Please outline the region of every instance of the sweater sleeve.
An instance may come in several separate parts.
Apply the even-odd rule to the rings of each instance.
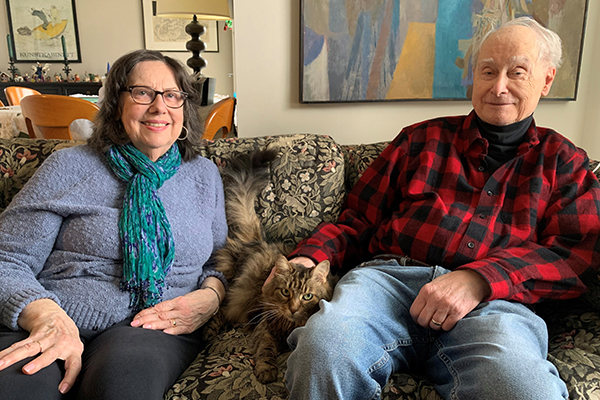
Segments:
[[[43,298],[49,298],[59,303],[58,297],[46,290],[35,278],[41,272],[48,257],[52,250],[63,220],[62,216],[49,210],[48,205],[61,196],[61,192],[69,185],[68,179],[62,179],[67,167],[57,152],[50,156],[39,168],[0,216],[0,323],[14,330],[18,330],[17,319],[24,307],[33,301]]]
[[[214,218],[212,222],[213,248],[213,254],[203,267],[203,273],[198,280],[198,287],[201,287],[203,281],[209,276],[213,276],[221,280],[226,290],[227,288],[227,282],[223,274],[219,271],[215,270],[214,261],[214,253],[225,245],[228,232],[228,229],[225,210],[224,192],[222,180],[218,170],[213,163],[215,193],[214,214]]]

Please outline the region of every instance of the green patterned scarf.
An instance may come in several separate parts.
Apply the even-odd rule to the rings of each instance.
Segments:
[[[131,298],[130,307],[137,311],[154,305],[160,302],[165,284],[165,278],[172,265],[175,251],[171,228],[162,203],[157,192],[164,182],[176,173],[181,163],[181,156],[176,143],[161,157],[154,163],[132,144],[111,146],[107,153],[107,160],[116,176],[127,183],[127,189],[119,222],[119,232],[123,245],[123,277],[121,283],[121,290],[130,292]]]

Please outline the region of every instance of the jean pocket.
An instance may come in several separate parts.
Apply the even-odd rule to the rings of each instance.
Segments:
[[[357,268],[369,267],[378,266],[400,266],[400,265],[397,260],[391,259],[374,259],[362,263],[357,266]]]

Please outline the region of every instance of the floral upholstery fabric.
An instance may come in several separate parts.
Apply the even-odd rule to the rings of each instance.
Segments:
[[[250,152],[254,149],[274,148],[278,149],[278,154],[271,166],[271,182],[258,198],[257,212],[269,239],[283,242],[291,249],[301,240],[312,232],[321,221],[334,221],[338,217],[345,194],[344,181],[344,165],[343,152],[330,137],[310,134],[289,135],[239,139],[235,138],[222,140],[209,141],[201,151],[202,155],[210,159],[219,166],[223,166],[227,158],[234,158],[238,154]]]
[[[385,147],[387,143],[345,146],[339,146],[329,137],[304,134],[254,138],[211,141],[201,150],[202,154],[222,166],[228,157],[257,148],[276,146],[279,150],[279,155],[272,165],[271,183],[260,196],[257,209],[270,237],[293,245],[307,235],[319,222],[334,220],[339,213],[344,196],[369,164]],[[282,354],[278,360],[280,372],[278,381],[267,385],[258,382],[252,372],[253,365],[248,334],[242,327],[228,327],[206,345],[190,366],[165,395],[164,400],[201,399],[259,399],[280,400],[287,399],[287,391],[283,382],[286,362],[289,353]],[[549,333],[549,360],[556,365],[562,379],[567,383],[570,400],[600,399],[600,289],[600,281],[596,278],[588,284],[591,290],[580,299],[570,301],[541,303],[535,310],[547,321]],[[0,210],[4,209],[42,162],[55,150],[81,143],[52,140],[15,138],[0,140]],[[394,374],[383,390],[382,398],[386,400],[440,400],[439,396],[431,383],[422,377],[412,374]],[[593,160],[590,167],[600,176],[600,164]]]
[[[349,145],[343,146],[342,149],[344,153],[345,163],[345,183],[346,191],[349,192],[370,164],[391,142],[380,142],[378,143],[369,144]]]
[[[22,138],[15,138],[13,139],[0,139],[0,212],[6,208],[13,197],[23,186],[33,174],[39,165],[54,151],[84,143],[76,141],[50,140]]]

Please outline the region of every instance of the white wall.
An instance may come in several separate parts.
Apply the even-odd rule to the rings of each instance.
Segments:
[[[238,130],[241,137],[301,132],[328,134],[341,143],[367,143],[392,139],[404,126],[433,117],[468,113],[472,107],[468,101],[445,102],[428,101],[424,102],[398,102],[323,104],[299,104],[300,44],[300,0],[283,1],[279,0],[234,0],[235,19],[234,24],[236,90],[238,98]],[[538,125],[552,127],[586,149],[591,157],[600,159],[600,98],[600,77],[598,73],[600,62],[600,0],[590,0],[584,44],[578,97],[577,101],[544,101],[538,107],[535,116]]]
[[[111,64],[119,57],[129,51],[144,48],[144,36],[141,0],[76,0],[76,7],[82,63],[71,63],[72,74],[78,73],[81,77],[85,72],[105,75],[107,62]],[[205,75],[216,78],[216,92],[220,94],[233,95],[233,79],[227,75],[233,72],[232,49],[232,34],[230,30],[224,31],[222,22],[218,22],[219,45],[219,53],[201,53],[208,62],[208,66],[202,71]],[[9,32],[6,8],[6,1],[0,8],[0,70],[8,73],[8,54],[6,36]],[[165,52],[165,54],[180,60],[185,64],[186,60],[192,56],[191,52]],[[15,64],[23,75],[26,71],[31,75],[32,62]],[[52,76],[57,72],[61,72],[63,64],[53,63],[50,70]]]

